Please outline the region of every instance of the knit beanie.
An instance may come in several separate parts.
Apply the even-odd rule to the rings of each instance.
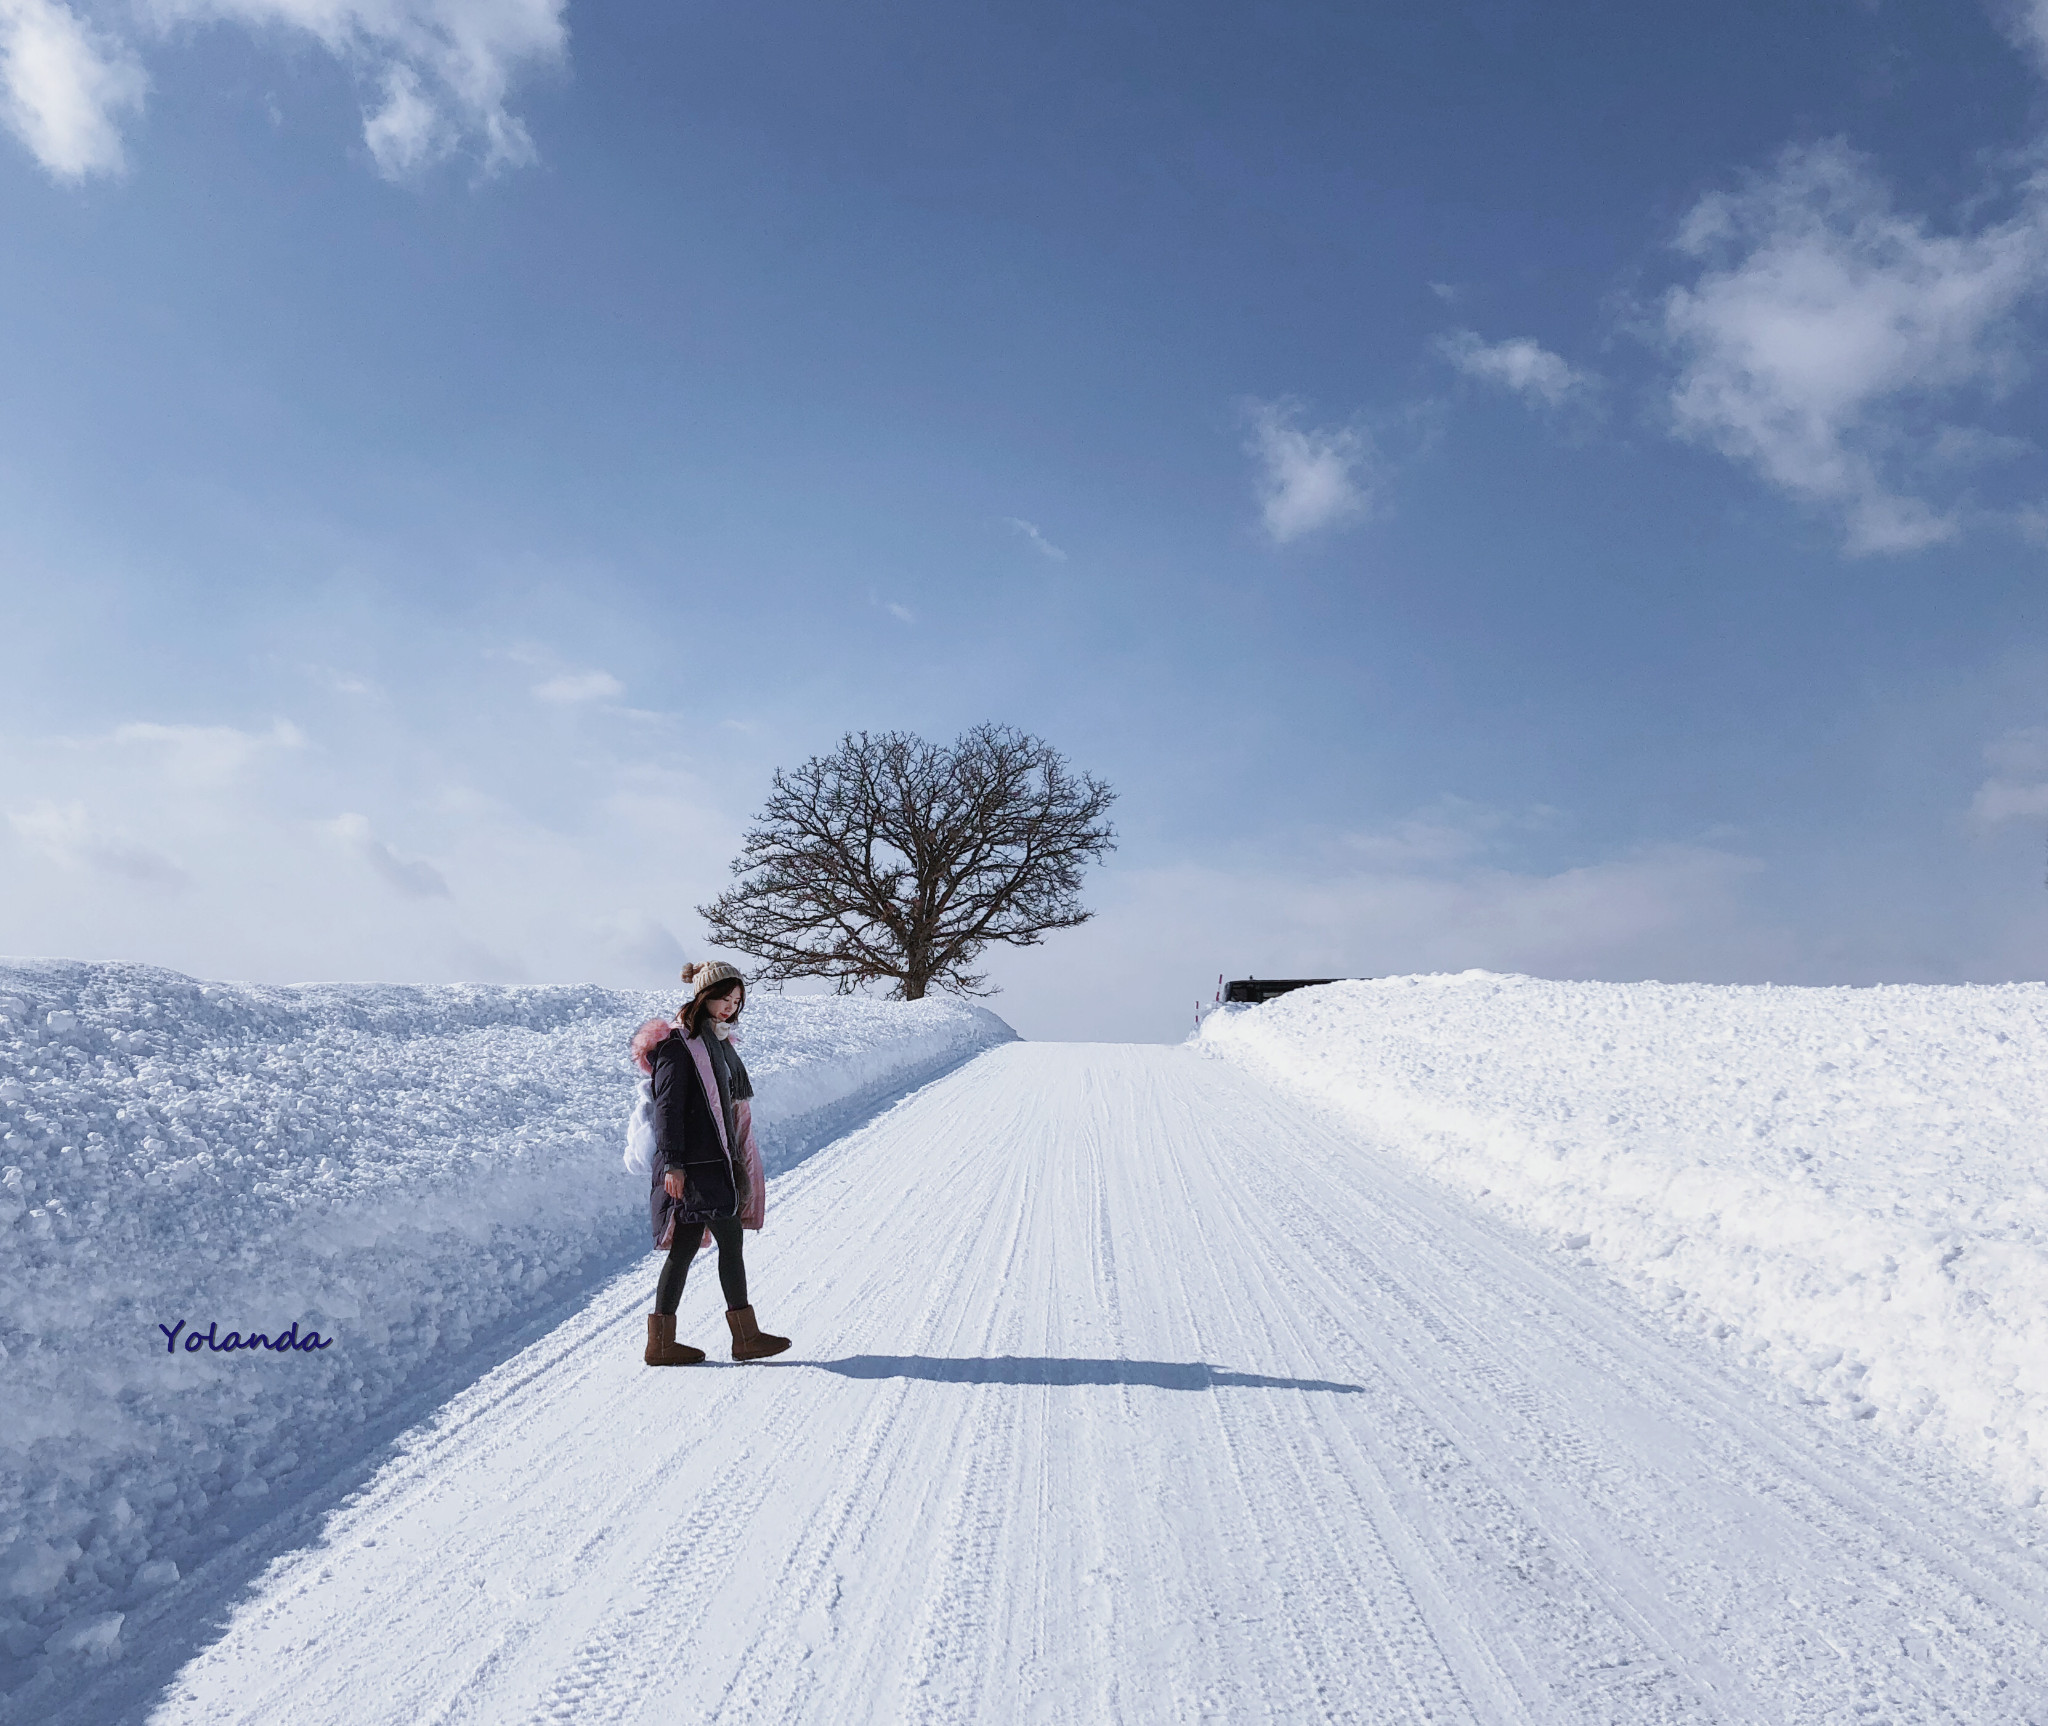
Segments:
[[[692,1001],[700,1000],[712,989],[729,981],[739,981],[744,992],[744,979],[737,968],[725,962],[712,960],[686,964],[680,972],[681,980],[692,988]]]

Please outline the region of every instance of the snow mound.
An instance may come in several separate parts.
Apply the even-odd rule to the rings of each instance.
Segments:
[[[1334,984],[1208,1018],[1197,1046],[1339,1106],[1383,1143],[1466,1195],[1603,1262],[1674,1319],[1727,1341],[1813,1400],[1935,1446],[1989,1472],[2021,1505],[2039,1502],[2048,1472],[2048,985],[1824,988],[1556,982],[1475,972]]]
[[[167,1586],[220,1543],[428,1369],[533,1312],[551,1282],[648,1251],[645,1187],[620,1169],[624,1122],[634,1094],[630,1032],[675,999],[578,987],[249,986],[205,983],[144,966],[0,961],[0,1538],[0,1688],[15,1688],[44,1661],[117,1655],[121,1610]],[[784,1169],[875,1100],[1015,1035],[990,1012],[954,1003],[759,996],[740,1026],[767,1168]],[[262,1334],[263,1347],[220,1347]]]

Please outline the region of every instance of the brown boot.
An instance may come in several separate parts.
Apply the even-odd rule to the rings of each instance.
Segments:
[[[791,1339],[764,1333],[758,1328],[753,1307],[749,1306],[737,1309],[729,1309],[726,1315],[733,1339],[732,1357],[736,1362],[758,1359],[784,1352],[791,1346]]]
[[[695,1364],[703,1362],[706,1357],[703,1351],[687,1344],[677,1343],[675,1339],[676,1317],[672,1314],[649,1313],[648,1318],[648,1338],[644,1355],[645,1363],[652,1366]]]

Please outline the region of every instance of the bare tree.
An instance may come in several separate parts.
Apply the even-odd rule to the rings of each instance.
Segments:
[[[847,734],[836,750],[774,777],[772,793],[732,866],[735,881],[711,905],[698,907],[714,942],[765,961],[764,980],[829,976],[845,992],[870,981],[892,981],[898,996],[915,1001],[934,988],[968,994],[993,993],[970,967],[988,944],[1036,945],[1047,931],[1077,926],[1090,918],[1077,897],[1084,867],[1113,847],[1114,832],[1104,817],[1116,794],[1101,779],[1073,772],[1050,744],[1009,727],[983,724],[944,748],[903,732]]]

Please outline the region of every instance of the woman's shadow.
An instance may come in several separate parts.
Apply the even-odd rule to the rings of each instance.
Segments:
[[[859,1355],[832,1360],[749,1363],[825,1371],[854,1379],[910,1378],[949,1383],[1063,1386],[1131,1385],[1181,1391],[1252,1389],[1363,1393],[1364,1386],[1350,1383],[1242,1373],[1200,1362],[1170,1362],[1122,1359],[1006,1356],[986,1357],[935,1357],[916,1355]]]

